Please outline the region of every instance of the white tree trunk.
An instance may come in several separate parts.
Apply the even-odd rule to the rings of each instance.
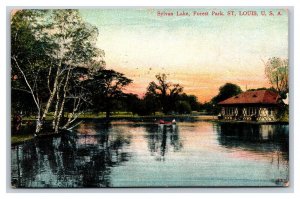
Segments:
[[[54,84],[52,92],[50,92],[50,96],[48,100],[41,119],[43,121],[48,113],[49,111],[50,106],[51,106],[55,95],[58,90],[57,88],[58,86],[59,80],[59,76],[61,69],[61,62],[58,66],[58,67],[56,75],[54,82]]]
[[[60,121],[63,115],[63,113],[65,102],[67,90],[69,80],[71,69],[68,69],[68,70],[65,82],[63,89],[64,93],[63,95],[61,104],[59,108],[60,108],[59,112],[56,119],[57,120],[55,124],[55,130],[54,128],[55,133],[58,133],[60,124]]]
[[[30,84],[27,79],[26,75],[25,74],[19,65],[17,60],[16,57],[12,57],[15,62],[17,67],[21,73],[25,81],[27,86],[29,89],[36,106],[37,110],[37,115],[36,126],[35,135],[39,134],[42,128],[42,122],[40,116],[41,110],[40,106],[39,101],[35,95],[33,90]]]

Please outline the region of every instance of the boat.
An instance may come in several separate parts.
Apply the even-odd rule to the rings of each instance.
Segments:
[[[162,125],[167,126],[176,125],[176,121],[174,118],[171,122],[169,121],[165,121],[161,119],[160,121],[159,119],[159,124]]]

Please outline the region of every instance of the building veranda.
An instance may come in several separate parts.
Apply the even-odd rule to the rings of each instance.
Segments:
[[[266,90],[258,90],[254,91],[248,91],[232,97],[218,103],[222,107],[221,112],[218,119],[233,120],[259,121],[277,121],[277,113],[279,109],[282,102],[281,98],[279,94],[272,91]]]

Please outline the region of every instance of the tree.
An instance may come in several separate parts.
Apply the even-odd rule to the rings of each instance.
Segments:
[[[201,111],[207,114],[216,114],[218,110],[215,110],[216,105],[214,104],[210,101],[211,102],[203,102],[205,103],[201,104],[200,109]]]
[[[124,94],[124,97],[122,98],[123,106],[124,110],[128,112],[132,112],[133,116],[134,115],[139,113],[140,101],[141,101],[136,94],[130,93],[128,94]]]
[[[110,116],[111,111],[113,110],[115,106],[118,99],[125,97],[125,95],[123,92],[124,88],[131,83],[132,83],[132,80],[124,76],[124,74],[117,72],[113,70],[98,70],[92,77],[90,81],[89,79],[89,84],[91,88],[93,91],[93,105],[94,111],[98,112],[102,110],[106,111],[106,118],[108,119]]]
[[[241,87],[235,84],[229,83],[227,83],[225,84],[219,88],[219,92],[218,95],[212,98],[211,102],[216,105],[218,103],[230,97],[240,94],[242,92]]]
[[[264,62],[265,68],[265,74],[268,79],[270,83],[284,99],[286,98],[286,94],[289,92],[288,77],[288,63],[289,65],[288,59],[284,59],[277,57],[272,57],[266,62]]]
[[[44,31],[46,27],[43,24],[43,19],[46,15],[46,11],[32,10],[23,10],[15,13],[11,22],[11,50],[12,84],[12,95],[20,94],[20,92],[29,94],[28,101],[32,101],[34,105],[37,119],[36,130],[37,134],[41,129],[42,123],[41,119],[43,110],[42,104],[48,97],[45,91],[47,87],[44,80],[47,72],[47,62],[51,63],[51,57],[49,52],[56,46],[49,42]],[[18,99],[14,99],[14,101],[20,100],[22,104],[22,100],[19,96]]]
[[[201,104],[202,103],[198,102],[197,96],[193,95],[188,95],[185,93],[184,93],[180,95],[179,98],[180,101],[184,101],[188,102],[191,108],[191,110],[195,111],[199,111],[201,106]]]
[[[83,67],[87,68],[97,66],[102,67],[104,52],[95,46],[98,33],[97,29],[89,24],[83,21],[77,10],[19,10],[12,16],[11,31],[12,51],[11,55],[12,59],[12,76],[17,77],[18,81],[14,82],[13,90],[23,91],[31,95],[32,100],[36,107],[36,128],[35,133],[38,134],[42,129],[45,118],[52,107],[54,109],[53,124],[53,130],[57,133],[60,127],[67,127],[61,120],[68,95],[71,86],[73,70],[79,67]]]
[[[144,102],[145,110],[144,115],[155,115],[155,112],[160,110],[161,104],[159,100],[157,100],[157,98],[153,95],[149,93],[146,93],[146,94],[142,100]]]
[[[63,118],[65,116],[64,112],[66,109],[68,113],[67,118],[63,127],[61,128],[66,128],[70,125],[85,111],[91,106],[92,106],[92,90],[88,89],[87,81],[90,77],[92,72],[91,68],[77,67],[72,70],[70,77],[70,79],[68,89],[66,94],[65,105],[62,115]]]
[[[273,87],[268,88],[264,87],[259,87],[261,88],[249,89],[246,91],[253,91],[264,90],[268,90],[273,92],[277,92],[277,90]]]
[[[179,101],[177,102],[176,103],[176,111],[181,114],[187,114],[191,113],[192,109],[190,103],[186,101]]]
[[[50,96],[56,99],[55,111],[54,112],[53,125],[55,132],[58,132],[59,127],[61,126],[60,121],[63,115],[65,103],[66,103],[67,95],[68,90],[74,68],[81,67],[90,67],[93,69],[94,66],[102,67],[102,58],[104,55],[103,51],[99,49],[95,46],[98,33],[97,28],[83,21],[79,14],[78,10],[54,10],[52,14],[53,16],[52,27],[49,31],[51,32],[51,39],[57,44],[57,48],[53,52],[56,59],[58,75],[55,79],[54,84],[57,83]],[[46,110],[48,106],[52,106],[47,103]]]
[[[155,76],[158,82],[159,83],[154,82],[150,82],[148,88],[147,86],[147,91],[146,95],[150,95],[155,97],[159,100],[162,107],[162,110],[165,114],[173,110],[174,110],[176,100],[181,93],[183,92],[183,88],[181,85],[172,83],[167,81],[167,77],[166,74],[159,74]]]

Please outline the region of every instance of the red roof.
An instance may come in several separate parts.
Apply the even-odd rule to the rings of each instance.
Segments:
[[[225,100],[218,103],[218,104],[223,105],[242,104],[278,104],[279,95],[277,93],[267,90],[258,90],[256,91],[248,91],[235,96],[229,98]]]

